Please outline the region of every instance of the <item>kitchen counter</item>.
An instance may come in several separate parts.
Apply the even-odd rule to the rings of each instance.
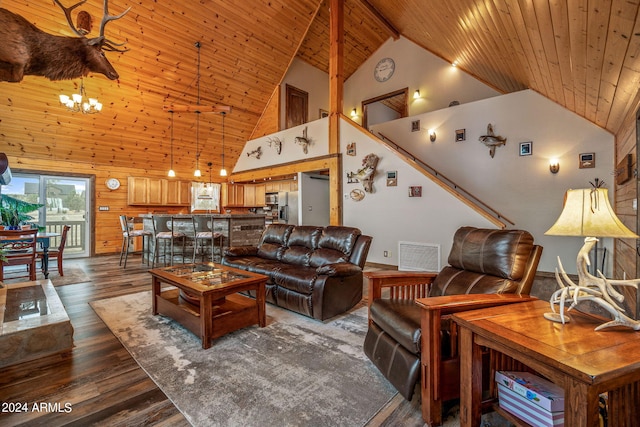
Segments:
[[[192,216],[197,217],[202,217],[204,223],[209,223],[208,226],[212,228],[214,232],[221,235],[221,242],[218,246],[220,251],[216,255],[216,261],[219,261],[224,248],[232,246],[255,246],[258,244],[265,226],[266,215],[260,214],[212,214],[203,213],[199,214],[139,214],[143,221],[143,229],[154,232],[153,221],[153,217],[165,219],[169,221],[173,218],[178,220],[175,227],[185,232],[188,236],[193,234],[191,223],[186,221],[181,223],[179,219],[190,219]],[[193,249],[192,242],[184,247],[187,254],[192,253]],[[155,243],[152,239],[150,243],[152,254],[155,248]],[[207,222],[204,218],[212,218],[213,220]],[[200,229],[197,231],[208,231]]]

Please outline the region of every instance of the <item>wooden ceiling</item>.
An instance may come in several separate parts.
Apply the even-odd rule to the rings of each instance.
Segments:
[[[171,116],[161,108],[168,103],[194,104],[197,100],[197,41],[201,42],[200,102],[205,105],[230,105],[233,111],[225,119],[225,157],[227,169],[233,165],[258,126],[276,88],[295,56],[327,72],[329,63],[329,9],[327,0],[255,0],[248,2],[222,0],[179,1],[110,0],[110,12],[116,15],[131,5],[131,11],[122,19],[107,25],[107,38],[127,42],[128,53],[106,53],[121,77],[115,82],[95,73],[84,79],[88,95],[97,95],[105,107],[100,115],[69,114],[57,102],[58,93],[70,93],[79,80],[53,82],[41,77],[28,76],[20,83],[0,82],[0,144],[7,153],[54,160],[70,160],[165,171],[169,165]],[[638,18],[640,0],[453,0],[425,2],[421,0],[345,0],[345,75],[346,79],[389,38],[401,35],[457,66],[504,94],[530,88],[615,134],[626,112],[637,107],[640,76],[640,22]],[[47,33],[72,36],[62,12],[50,1],[35,2],[4,0],[0,6],[19,14]],[[183,175],[194,169],[196,156],[195,121],[193,113],[174,113],[174,168]],[[203,112],[200,121],[200,167],[205,172],[210,161],[215,171],[221,167],[221,116]],[[80,7],[98,20],[102,17],[101,0],[90,0]],[[68,6],[74,1],[62,0]]]

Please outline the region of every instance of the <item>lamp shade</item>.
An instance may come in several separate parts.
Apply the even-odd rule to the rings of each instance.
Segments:
[[[638,238],[638,236],[624,225],[615,214],[609,202],[607,188],[596,188],[594,189],[585,189],[567,190],[565,197],[565,201],[563,210],[556,222],[550,229],[546,231],[544,235],[624,238]]]

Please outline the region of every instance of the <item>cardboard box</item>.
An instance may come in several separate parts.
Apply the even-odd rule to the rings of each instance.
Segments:
[[[552,412],[546,410],[500,383],[498,383],[499,404],[502,409],[511,413],[532,426],[541,427],[564,427],[564,411]]]
[[[555,412],[564,411],[564,390],[560,387],[553,383],[528,372],[497,371],[495,377],[497,384],[507,388],[531,402],[550,412]]]

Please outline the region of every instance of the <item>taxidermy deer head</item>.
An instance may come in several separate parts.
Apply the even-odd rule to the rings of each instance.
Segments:
[[[70,27],[78,37],[57,36],[43,32],[22,17],[0,7],[0,77],[0,81],[17,82],[21,81],[25,75],[45,76],[51,80],[67,80],[84,76],[91,72],[101,73],[111,80],[118,79],[119,75],[105,56],[104,51],[126,52],[126,49],[119,49],[115,46],[124,46],[106,39],[104,33],[105,27],[108,22],[122,18],[131,8],[116,16],[110,16],[108,12],[108,0],[104,0],[103,9],[104,11],[98,37],[90,38],[85,37],[88,31],[84,24],[79,31],[72,22],[71,11],[86,2],[85,0],[66,8],[57,0],[53,0],[63,11]],[[86,20],[87,14],[81,12],[80,18]]]

